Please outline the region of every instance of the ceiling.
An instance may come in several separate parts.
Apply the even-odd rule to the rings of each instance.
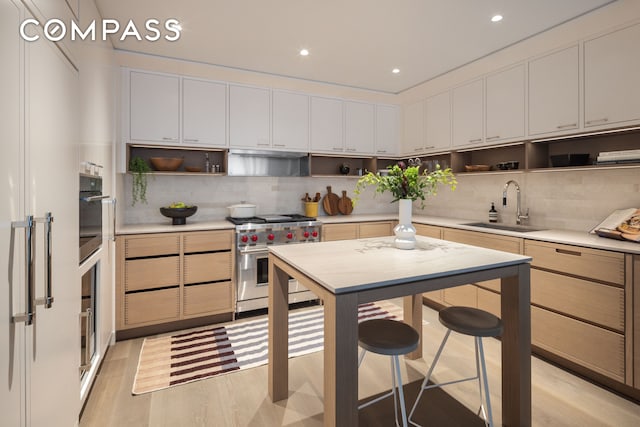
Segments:
[[[398,93],[496,51],[612,2],[608,0],[179,0],[95,0],[103,18],[117,19],[124,28],[129,19],[133,19],[142,36],[146,35],[144,23],[149,17],[162,21],[175,17],[183,27],[179,40],[171,43],[163,39],[153,42],[128,37],[123,41],[119,40],[121,33],[112,38],[113,45],[118,49],[303,79],[390,93]],[[505,18],[496,24],[490,20],[494,14],[502,14]],[[298,55],[303,47],[311,53],[305,57]],[[391,72],[394,67],[401,70],[396,75]]]

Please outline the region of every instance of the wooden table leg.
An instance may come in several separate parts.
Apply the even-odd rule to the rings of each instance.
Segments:
[[[357,338],[358,334],[358,309],[357,298],[355,294],[345,294],[331,297],[325,300],[324,311],[324,425],[351,427],[358,425],[358,368],[357,364],[358,354]]]
[[[269,295],[268,328],[269,337],[268,344],[268,389],[272,402],[288,398],[288,282],[289,276],[274,264],[271,254],[269,260]]]
[[[523,264],[518,267],[518,276],[509,277],[501,279],[501,308],[504,331],[502,338],[502,417],[504,426],[513,426],[526,427],[531,426],[531,321],[530,298],[530,264]]]
[[[422,294],[417,294],[404,297],[403,300],[403,316],[404,322],[413,327],[419,333],[419,344],[416,350],[406,355],[405,358],[414,360],[422,357],[422,341],[423,337],[422,328]]]

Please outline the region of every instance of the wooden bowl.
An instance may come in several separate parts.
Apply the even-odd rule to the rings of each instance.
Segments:
[[[190,206],[183,208],[179,208],[161,207],[160,210],[161,214],[169,218],[172,218],[172,225],[182,225],[186,224],[186,218],[195,214],[197,210],[197,206]]]
[[[155,157],[151,157],[150,161],[155,170],[160,171],[176,171],[182,164],[184,160],[183,158],[175,158]]]
[[[465,170],[468,172],[485,171],[489,171],[490,169],[490,165],[465,165]]]

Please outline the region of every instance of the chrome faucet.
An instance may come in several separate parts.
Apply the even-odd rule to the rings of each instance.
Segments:
[[[509,180],[505,185],[503,191],[503,207],[507,207],[507,191],[510,184],[514,184],[516,191],[517,195],[516,218],[516,224],[520,225],[522,220],[527,220],[529,217],[529,210],[528,208],[526,214],[522,215],[521,210],[521,196],[520,187],[518,183],[514,180]]]

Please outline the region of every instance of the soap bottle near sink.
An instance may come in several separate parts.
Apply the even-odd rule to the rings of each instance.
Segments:
[[[498,213],[496,209],[495,210],[495,205],[493,201],[491,204],[491,208],[490,208],[488,217],[490,223],[497,223],[498,221]]]

